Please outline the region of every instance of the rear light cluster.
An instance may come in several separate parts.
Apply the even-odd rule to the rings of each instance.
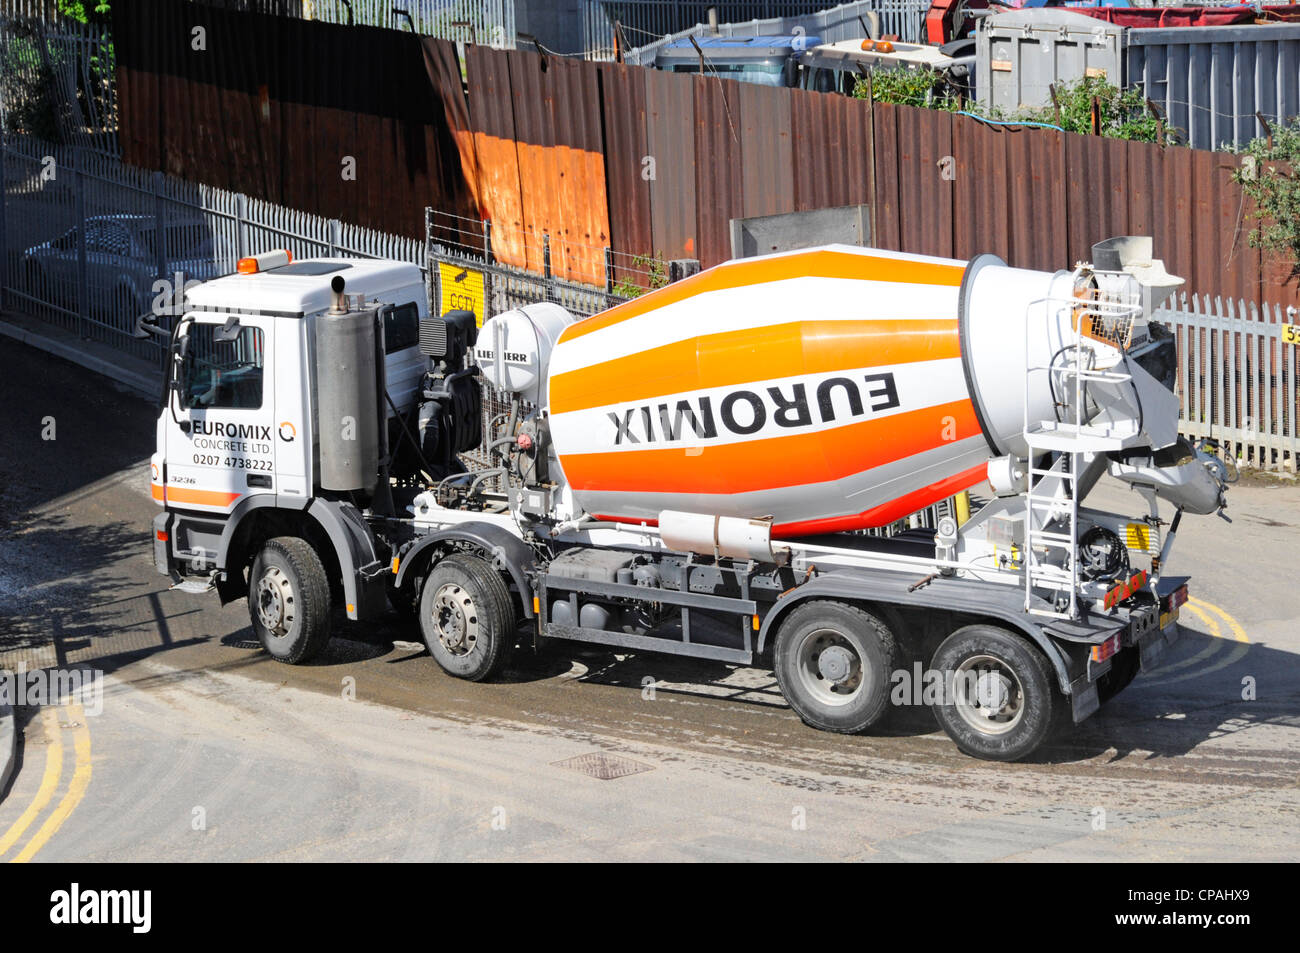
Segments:
[[[1168,612],[1185,604],[1189,598],[1189,592],[1186,584],[1182,584],[1172,592],[1166,595],[1161,601],[1161,611]]]
[[[1143,570],[1133,575],[1130,579],[1115,586],[1106,593],[1103,604],[1107,611],[1134,595],[1145,586],[1147,579],[1147,572]]]
[[[1117,633],[1091,649],[1091,659],[1095,662],[1102,662],[1112,657],[1115,653],[1119,651],[1121,642],[1121,634]]]

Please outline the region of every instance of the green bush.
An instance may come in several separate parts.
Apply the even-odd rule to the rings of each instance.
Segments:
[[[955,111],[959,109],[958,99],[946,80],[941,74],[927,68],[914,69],[871,69],[870,93],[874,102]],[[868,95],[868,84],[865,77],[858,77],[853,94],[857,98],[865,99]]]
[[[871,95],[876,102],[952,111],[962,111],[991,121],[1049,123],[1069,132],[1093,134],[1092,107],[1094,96],[1097,101],[1100,121],[1097,134],[1108,137],[1139,141],[1156,142],[1160,137],[1159,122],[1148,110],[1141,90],[1135,88],[1122,90],[1100,77],[1086,77],[1074,83],[1061,84],[1057,89],[1058,121],[1055,108],[1025,109],[1012,113],[997,109],[987,110],[974,103],[964,103],[959,94],[941,74],[928,69],[876,69],[871,71]],[[854,92],[855,97],[867,98],[868,84],[865,78],[858,78]]]
[[[107,23],[111,18],[110,0],[57,0],[58,12],[64,16],[82,23],[94,22],[99,23]]]
[[[0,80],[7,105],[6,118],[7,131],[29,134],[50,142],[61,141],[54,98],[52,71],[39,46],[45,42],[38,29],[14,20],[9,27],[11,35],[4,47],[3,70]]]
[[[1100,77],[1086,77],[1076,82],[1060,85],[1057,89],[1057,103],[1060,108],[1060,127],[1069,132],[1092,134],[1092,103],[1095,96],[1098,104],[1100,124],[1098,134],[1108,137],[1137,141],[1154,142],[1158,140],[1159,126],[1157,119],[1148,111],[1142,91],[1136,87],[1122,90]]]
[[[1248,236],[1249,246],[1280,254],[1289,265],[1291,277],[1300,277],[1300,182],[1293,171],[1300,165],[1300,118],[1293,118],[1288,122],[1273,127],[1271,136],[1258,137],[1237,151],[1243,158],[1241,166],[1233,172],[1233,177],[1254,205],[1252,213],[1255,224]]]

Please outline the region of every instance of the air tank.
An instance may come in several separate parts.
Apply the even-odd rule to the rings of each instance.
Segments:
[[[315,383],[317,395],[317,431],[319,443],[319,485],[325,489],[339,491],[369,490],[374,487],[378,476],[379,454],[379,425],[375,330],[377,313],[374,308],[353,307],[337,302],[335,307],[315,319]]]
[[[1048,364],[1074,337],[1069,301],[1076,292],[1073,275],[1012,269],[991,255],[963,262],[844,246],[829,246],[726,263],[564,328],[549,356],[547,383],[551,434],[563,475],[583,510],[600,518],[653,522],[665,510],[773,520],[773,536],[783,538],[884,525],[984,480],[990,457],[1023,453],[1027,364]],[[1029,376],[1029,419],[1051,419],[1057,410],[1047,375]]]

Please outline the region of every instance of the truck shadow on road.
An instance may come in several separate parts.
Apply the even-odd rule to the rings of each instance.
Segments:
[[[1144,673],[1089,720],[1063,733],[1044,755],[1048,761],[1076,761],[1098,758],[1111,762],[1179,757],[1207,745],[1201,755],[1210,756],[1222,750],[1224,759],[1234,756],[1229,748],[1240,748],[1243,741],[1232,743],[1231,738],[1250,732],[1249,753],[1252,758],[1291,761],[1294,774],[1294,742],[1268,741],[1257,736],[1265,725],[1300,729],[1300,656],[1259,644],[1244,643],[1203,634],[1185,627],[1179,643],[1153,670]]]
[[[1155,670],[1145,673],[1080,726],[1066,724],[1055,738],[1026,763],[1046,765],[1095,761],[1108,763],[1177,758],[1196,749],[1265,726],[1300,727],[1300,657],[1259,644],[1240,643],[1185,629],[1181,640]],[[680,696],[726,704],[786,708],[771,670],[649,654],[622,654],[603,649],[554,645],[536,655],[523,651],[512,666],[509,681],[531,681],[566,675],[579,681]],[[874,738],[908,739],[942,732],[927,705],[894,706],[884,720],[867,733]],[[1260,741],[1252,738],[1252,747],[1260,756],[1293,759],[1293,752],[1281,742],[1254,748]]]
[[[1068,725],[1027,763],[1046,766],[1090,762],[1131,766],[1150,760],[1177,758],[1199,748],[1267,725],[1300,728],[1300,657],[1259,644],[1241,643],[1185,628],[1181,639],[1156,670],[1146,673],[1080,726]],[[493,682],[502,686],[558,680],[570,680],[725,706],[742,722],[753,710],[787,710],[772,672],[764,668],[558,642],[533,651],[528,633],[521,629],[521,643],[508,669]],[[381,664],[435,664],[409,624],[393,615],[371,623],[336,623],[335,638],[312,666],[344,666],[377,659]],[[917,750],[907,740],[942,733],[927,705],[894,706],[884,720],[867,733],[872,741],[898,739],[901,754]],[[222,637],[224,645],[255,650],[254,658],[265,658],[249,627]],[[1267,757],[1274,746],[1252,739],[1251,750]],[[821,734],[792,720],[788,731]],[[1293,756],[1278,743],[1275,756],[1284,760]]]

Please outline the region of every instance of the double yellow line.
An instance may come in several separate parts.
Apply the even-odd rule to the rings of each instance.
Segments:
[[[1192,597],[1183,607],[1203,624],[1211,640],[1203,649],[1191,657],[1172,664],[1159,667],[1150,674],[1149,683],[1173,684],[1201,677],[1234,664],[1247,654],[1251,643],[1243,627],[1226,611],[1215,605]],[[1207,662],[1228,645],[1232,646],[1225,656],[1202,668],[1201,664]],[[1174,674],[1186,669],[1180,674]]]
[[[65,745],[60,717],[62,711],[73,733],[74,771],[66,792],[54,809],[35,832],[10,860],[12,864],[29,862],[63,825],[84,797],[91,779],[91,741],[84,711],[80,704],[70,703],[63,708],[45,707],[41,712],[45,735],[49,740],[42,780],[35,797],[20,816],[0,838],[0,860],[18,844],[56,795],[62,778]]]

